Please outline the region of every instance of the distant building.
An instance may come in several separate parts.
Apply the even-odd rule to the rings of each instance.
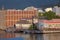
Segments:
[[[38,25],[38,29],[47,28],[60,28],[60,19],[53,19],[51,20],[39,20]]]
[[[37,13],[37,9],[33,7],[32,7],[31,11],[30,9],[28,10],[22,10],[10,9],[4,10],[0,10],[0,28],[5,28],[3,27],[7,28],[10,27],[14,27],[14,23],[15,24],[22,19],[31,19],[33,17],[31,16],[36,17]],[[2,9],[4,9],[3,7]],[[27,7],[27,9],[28,9],[28,8]]]
[[[5,23],[6,25],[6,19],[5,21],[6,15],[5,17],[6,13],[5,15],[6,10],[2,9],[1,11],[0,9],[0,29],[5,29],[6,28]]]
[[[53,12],[57,13],[55,14],[58,15],[60,16],[60,7],[56,6],[53,7]]]
[[[31,24],[33,20],[33,23],[38,23],[38,18],[34,17],[35,18],[26,18],[21,20],[24,20],[29,21]]]
[[[33,18],[32,20],[32,18],[30,19],[26,18],[28,19],[22,19],[15,24],[17,29],[27,29],[32,25],[32,21],[34,24],[38,23],[38,19],[37,18]]]
[[[36,10],[38,9],[32,6],[31,6],[29,7],[28,7],[24,9],[25,11],[30,10]]]
[[[10,26],[9,27],[14,25],[17,21],[20,21],[20,19],[27,18],[32,18],[32,16],[35,17],[37,13],[37,10],[25,10],[27,11],[23,10],[6,10],[6,26]]]
[[[41,9],[39,9],[38,12],[42,13],[45,12]]]
[[[46,7],[45,12],[52,11],[52,8],[47,8]]]
[[[17,31],[18,30],[23,29],[30,29],[28,28],[32,25],[29,21],[25,20],[21,20],[19,21],[15,24],[16,26]]]

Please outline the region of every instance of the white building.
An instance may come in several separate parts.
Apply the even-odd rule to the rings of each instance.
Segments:
[[[51,6],[50,8],[46,8],[45,11],[45,12],[52,11],[52,10]]]
[[[29,21],[23,20],[18,21],[15,25],[16,25],[16,29],[20,30],[21,29],[29,29],[29,28],[31,24]]]
[[[39,23],[38,28],[38,29],[47,28],[52,28],[59,29],[60,27],[60,19],[53,19],[51,20],[39,20],[38,25]]]
[[[42,13],[45,12],[41,9],[39,9],[38,12]]]
[[[16,29],[30,29],[28,28],[32,25],[32,20],[33,20],[33,23],[36,23],[34,24],[38,23],[38,19],[36,18],[32,19],[23,19],[22,19],[15,24],[16,25]]]
[[[54,13],[55,11],[56,15],[60,15],[60,7],[56,6],[54,6],[53,11]]]
[[[25,10],[36,10],[38,9],[32,6],[31,6],[24,9]]]

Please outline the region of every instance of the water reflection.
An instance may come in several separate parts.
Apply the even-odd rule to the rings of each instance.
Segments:
[[[1,35],[0,33],[0,38],[14,38],[19,37],[17,38],[21,37],[26,40],[60,40],[60,33],[56,33],[46,34],[27,34],[15,33],[2,33]]]
[[[44,39],[45,40],[60,40],[60,33],[52,33],[50,34],[45,34],[43,35]]]
[[[0,38],[14,38],[15,36],[15,34],[13,33],[2,33],[1,35],[0,33]]]

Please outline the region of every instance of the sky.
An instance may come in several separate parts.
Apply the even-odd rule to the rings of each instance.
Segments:
[[[39,8],[44,7],[42,8],[47,7],[53,6],[57,4],[58,4],[59,0],[0,0],[0,9],[1,9],[3,5],[5,9],[23,9],[27,7],[32,6]]]

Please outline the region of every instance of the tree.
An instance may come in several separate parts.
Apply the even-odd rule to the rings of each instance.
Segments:
[[[38,14],[38,18],[39,17],[43,16],[43,13],[39,12]]]
[[[57,19],[58,18],[59,20],[60,16],[56,15],[56,13],[52,11],[47,11],[49,12],[41,13],[39,11],[38,16],[39,17],[44,17],[44,18],[49,20],[53,19]]]
[[[56,18],[60,19],[60,16],[56,15]]]
[[[37,26],[33,23],[30,27],[29,29],[32,30],[37,30]]]
[[[33,28],[32,24],[29,28],[31,31]]]
[[[56,14],[54,12],[50,11],[46,12],[42,15],[45,16],[46,16],[48,20],[50,20],[56,17]]]

